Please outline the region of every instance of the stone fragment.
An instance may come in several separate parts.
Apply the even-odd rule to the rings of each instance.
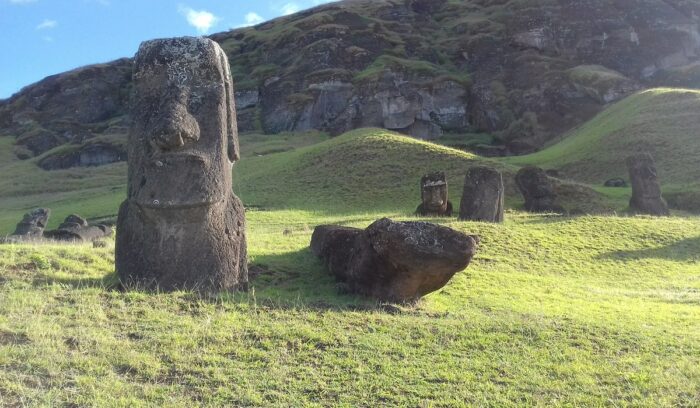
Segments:
[[[626,161],[629,172],[632,189],[632,196],[629,205],[631,210],[638,213],[660,216],[666,216],[670,215],[667,203],[662,197],[654,160],[650,154],[646,153],[629,156]]]
[[[532,212],[546,212],[563,213],[564,209],[555,202],[557,197],[553,180],[540,168],[532,166],[528,166],[521,169],[516,175],[516,183],[525,200],[525,210]]]
[[[311,251],[324,262],[331,274],[351,292],[368,296],[384,301],[401,302],[410,302],[441,288],[458,272],[466,268],[476,252],[479,240],[478,236],[470,236],[443,226],[422,222],[397,222],[384,218],[373,223],[366,230],[329,225],[315,227],[311,242]]]
[[[143,42],[135,58],[133,77],[135,91],[128,145],[128,179],[127,198],[120,207],[115,247],[116,269],[123,284],[130,287],[164,290],[190,289],[209,292],[223,290],[246,289],[248,280],[244,206],[232,190],[232,162],[239,159],[239,151],[233,88],[228,60],[224,52],[215,42],[208,39],[187,37]]]
[[[620,188],[627,187],[627,183],[624,179],[620,178],[614,178],[607,180],[604,184],[605,187],[611,187]]]
[[[421,196],[422,202],[417,208],[416,213],[421,216],[451,216],[453,211],[452,203],[448,199],[448,186],[444,172],[437,172],[428,175],[424,175],[421,180]]]
[[[504,221],[504,186],[501,173],[493,168],[477,166],[468,169],[465,179],[464,188],[460,206],[459,219],[464,220],[494,222],[499,223]]]
[[[102,224],[90,226],[86,220],[78,215],[72,214],[67,217],[61,225],[55,230],[45,232],[44,236],[49,239],[60,241],[79,242],[89,242],[111,236],[113,232],[111,228]]]
[[[50,216],[50,209],[42,208],[37,208],[25,214],[22,220],[17,224],[16,228],[11,237],[17,240],[24,240],[41,239],[42,237]]]

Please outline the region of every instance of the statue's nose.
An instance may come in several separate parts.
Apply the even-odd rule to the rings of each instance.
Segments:
[[[153,143],[162,150],[172,150],[180,148],[189,143],[199,140],[200,134],[199,126],[196,120],[181,103],[173,103],[162,110],[151,133]]]

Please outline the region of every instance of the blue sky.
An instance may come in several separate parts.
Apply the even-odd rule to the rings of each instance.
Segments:
[[[0,99],[9,97],[21,88],[47,76],[88,64],[106,62],[122,57],[133,56],[142,40],[157,38],[190,35],[203,35],[222,31],[246,25],[251,25],[283,15],[293,13],[332,0],[199,0],[168,1],[162,0],[0,0]]]

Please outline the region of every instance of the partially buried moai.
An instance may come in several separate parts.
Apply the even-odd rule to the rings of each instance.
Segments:
[[[546,173],[543,169],[532,166],[528,166],[519,170],[515,178],[516,183],[525,201],[525,210],[532,212],[546,212],[563,213],[564,209],[560,205],[556,203],[557,196],[554,182]]]
[[[657,173],[654,161],[651,155],[647,153],[642,153],[628,157],[627,162],[632,188],[632,196],[629,205],[631,210],[639,213],[652,215],[663,216],[669,215],[669,211],[667,203],[662,197],[660,186],[658,180]]]
[[[175,38],[143,42],[135,58],[133,80],[135,91],[128,145],[128,178],[127,199],[120,207],[116,235],[116,269],[123,284],[130,287],[164,290],[191,289],[206,291],[246,289],[248,278],[244,207],[232,191],[232,163],[239,158],[238,140],[232,82],[228,60],[222,49],[213,41],[203,38]]]
[[[453,209],[452,203],[448,199],[448,187],[446,177],[443,172],[438,172],[425,175],[421,178],[421,203],[415,212],[421,216],[451,216]]]
[[[459,218],[462,220],[468,220],[500,223],[504,221],[504,186],[502,176],[499,171],[488,167],[476,166],[470,168],[466,173],[462,199],[461,198]]]

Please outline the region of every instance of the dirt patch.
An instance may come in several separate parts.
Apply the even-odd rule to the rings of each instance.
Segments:
[[[30,338],[24,333],[16,333],[4,330],[0,330],[0,345],[4,346],[7,345],[22,345],[27,344],[31,342]]]

